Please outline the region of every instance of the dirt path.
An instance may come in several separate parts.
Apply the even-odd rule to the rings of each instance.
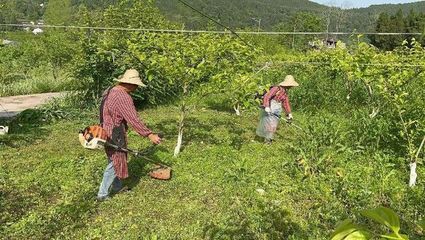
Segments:
[[[0,118],[11,117],[15,116],[26,109],[30,109],[35,108],[42,105],[46,103],[53,98],[62,97],[66,93],[42,93],[44,94],[23,95],[19,96],[3,97],[0,98]]]

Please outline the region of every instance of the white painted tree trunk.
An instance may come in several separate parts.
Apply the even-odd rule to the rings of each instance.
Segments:
[[[186,104],[185,100],[183,100],[180,110],[180,118],[179,122],[178,135],[177,142],[176,146],[174,150],[174,157],[177,157],[181,151],[181,150],[183,139],[184,123],[187,109],[186,108]],[[187,86],[186,83],[183,87],[183,92],[185,96],[187,93]],[[183,99],[185,97],[184,95]]]
[[[239,103],[238,105],[237,105],[233,107],[235,112],[237,116],[241,116],[240,107]]]
[[[371,115],[370,113],[369,116],[371,118],[375,118],[378,114],[380,111],[380,109],[378,108],[373,108]]]
[[[183,137],[183,130],[181,130],[183,129],[179,130],[177,141],[176,148],[175,146],[174,153],[174,157],[177,157],[179,154],[181,150],[182,143]]]
[[[181,151],[182,144],[183,138],[184,125],[185,115],[186,108],[184,102],[181,107],[181,112],[179,124],[178,133],[177,143],[174,152],[174,157],[177,157]]]
[[[424,146],[425,142],[425,137],[424,137],[416,154],[414,162],[410,163],[410,172],[409,187],[413,187],[416,185],[417,175],[416,169],[417,167],[417,161],[419,157],[421,151]]]
[[[414,187],[416,184],[417,176],[416,169],[417,165],[415,161],[414,163],[410,163],[410,172],[409,187]]]

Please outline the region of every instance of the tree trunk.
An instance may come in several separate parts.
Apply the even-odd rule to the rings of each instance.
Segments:
[[[379,106],[378,108],[373,107],[372,111],[373,112],[369,114],[369,117],[372,119],[376,117],[380,111],[380,110]]]
[[[238,104],[233,107],[233,108],[237,116],[241,116],[240,107],[240,105]]]
[[[183,138],[184,125],[185,113],[185,107],[184,102],[181,107],[181,112],[179,124],[178,133],[177,143],[175,148],[174,151],[174,157],[177,157],[179,154],[181,150]]]
[[[348,93],[346,99],[349,100],[350,100],[352,93],[352,84],[350,80],[346,79],[345,78],[346,85],[346,89],[347,87]]]
[[[417,175],[416,171],[417,163],[418,158],[423,147],[425,143],[425,137],[424,137],[417,152],[415,157],[415,161],[411,163],[410,164],[410,174],[409,183],[409,187],[414,187],[416,185]]]
[[[184,84],[183,89],[183,101],[181,105],[180,119],[179,122],[178,135],[177,142],[176,146],[174,150],[174,157],[177,157],[181,151],[182,144],[183,138],[184,126],[184,122],[186,114],[187,109],[186,108],[186,103],[184,98],[186,97],[187,91],[187,84]]]
[[[416,184],[417,175],[416,170],[417,165],[416,162],[412,162],[414,163],[410,163],[410,174],[409,183],[409,187],[414,187]]]
[[[52,71],[54,79],[56,82],[58,78],[58,75],[55,67],[54,66]]]

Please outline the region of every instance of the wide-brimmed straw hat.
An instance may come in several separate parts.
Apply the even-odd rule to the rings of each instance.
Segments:
[[[143,87],[147,87],[146,86],[142,81],[141,79],[138,71],[134,69],[128,69],[124,74],[117,79],[115,79],[115,81],[123,83],[131,84]]]
[[[279,86],[288,87],[298,87],[299,85],[295,80],[295,78],[291,75],[287,75],[284,80],[284,81],[279,84]]]

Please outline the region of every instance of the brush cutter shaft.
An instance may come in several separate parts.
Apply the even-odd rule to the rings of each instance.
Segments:
[[[121,147],[112,140],[107,138],[106,131],[102,127],[97,125],[87,127],[79,133],[79,140],[81,144],[84,148],[91,149],[101,149],[105,147],[109,147],[115,150],[119,151],[133,154],[137,157],[141,157],[154,164],[161,165],[159,166],[167,167],[166,165],[159,163],[148,158],[144,155],[150,152],[155,146],[154,144],[142,152],[135,151],[127,148]],[[157,134],[161,138],[163,137],[161,133]]]
[[[170,167],[159,162],[151,159],[143,155],[143,152],[140,152],[132,150],[127,148],[123,148],[109,142],[105,142],[104,146],[110,147],[118,151],[120,151],[133,154],[137,157],[143,158],[144,160],[157,166],[160,166],[150,172],[149,174],[152,178],[162,180],[167,180],[171,178],[171,171],[172,171],[171,167]],[[154,147],[156,145],[153,145],[146,150],[148,150]]]
[[[127,148],[123,148],[109,142],[107,142],[106,141],[105,146],[111,147],[116,150],[119,151],[120,151],[133,154],[134,156],[143,158],[147,161],[153,164],[155,164],[165,168],[169,168],[169,167],[163,164],[153,160],[145,156],[144,156],[142,152],[135,151]],[[155,146],[151,146],[150,148],[154,147]]]
[[[137,157],[141,157],[142,158],[148,162],[153,164],[160,167],[158,167],[150,172],[149,174],[152,178],[162,180],[167,180],[171,178],[171,171],[172,171],[171,167],[167,166],[163,164],[153,160],[145,156],[143,156],[143,153],[126,148],[123,148],[109,142],[105,142],[105,146],[114,148],[115,150],[133,154]],[[148,148],[151,148],[155,146],[152,146]]]
[[[300,126],[296,125],[297,124],[290,123],[290,125],[302,131],[304,131]]]
[[[107,141],[104,145],[108,147],[110,147],[118,151],[134,154],[136,156],[140,155],[139,154],[139,152],[133,151],[133,150],[121,147],[118,146],[114,144]]]

